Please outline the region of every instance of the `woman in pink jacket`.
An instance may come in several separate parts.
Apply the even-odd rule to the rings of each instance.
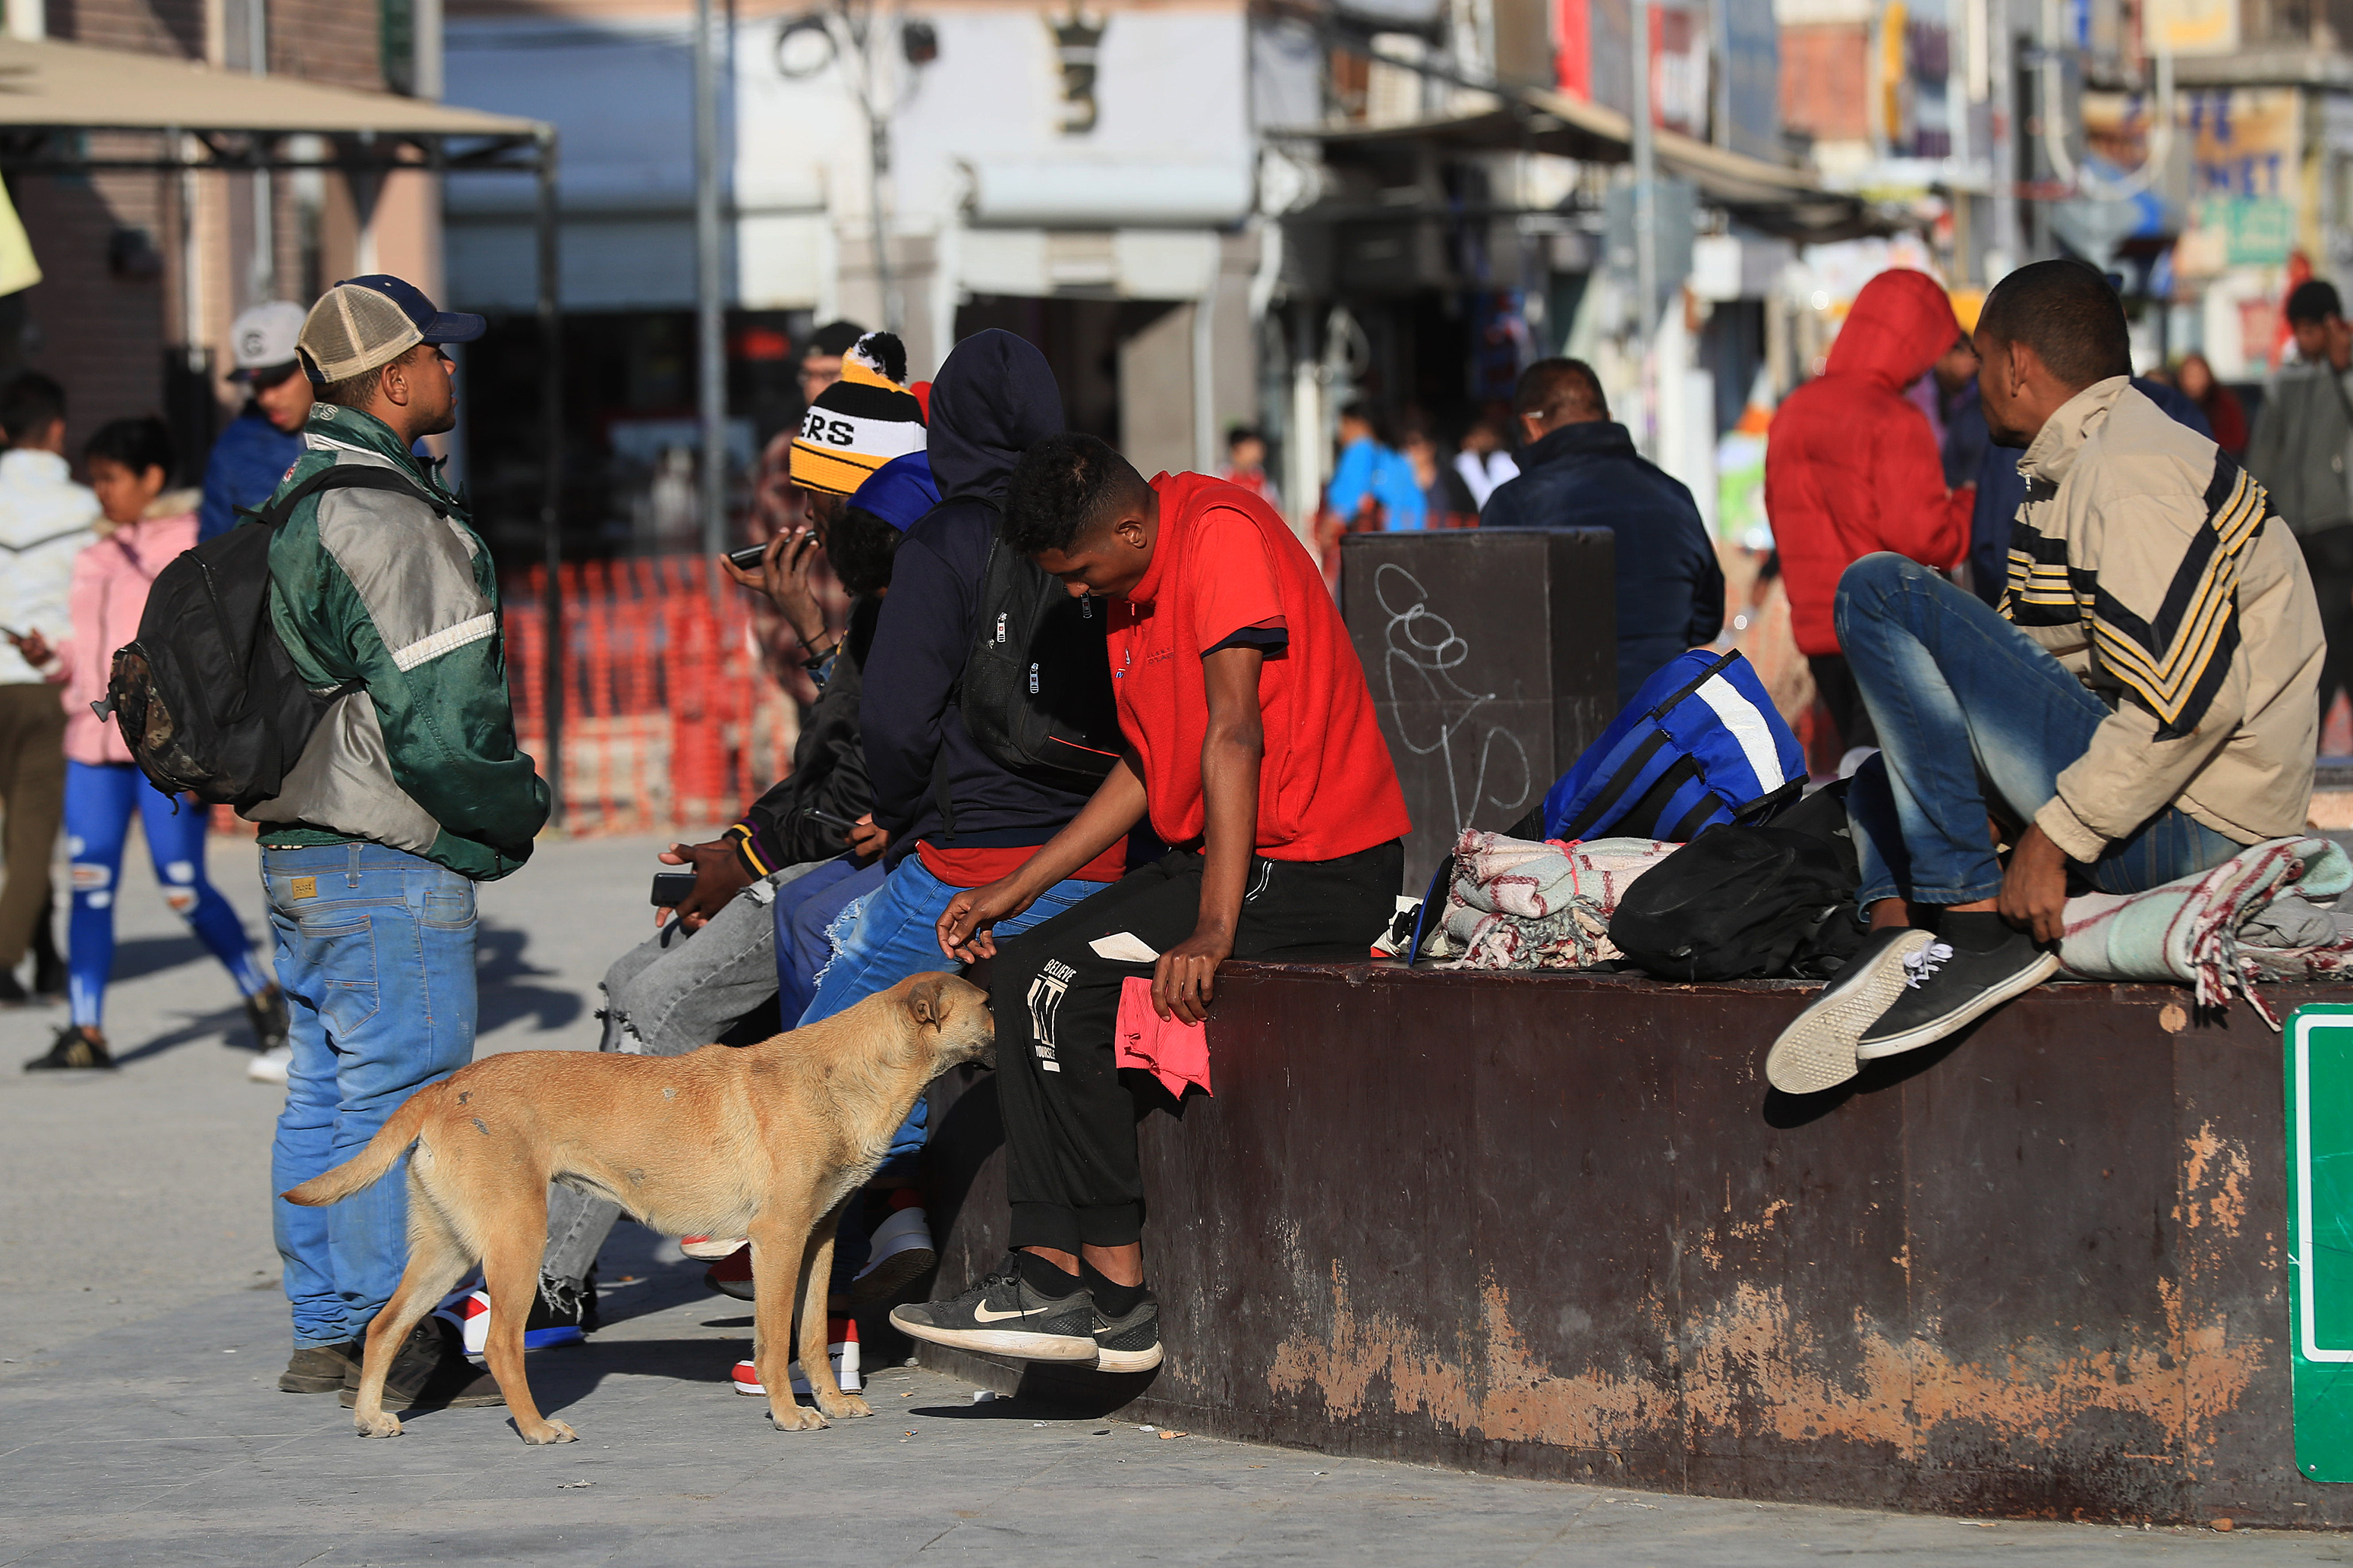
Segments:
[[[90,705],[105,696],[114,650],[134,639],[155,574],[197,541],[196,492],[164,493],[174,459],[168,431],[158,418],[116,420],[100,428],[84,448],[89,479],[101,505],[100,538],[76,557],[69,594],[71,632],[54,650],[30,637],[23,656],[63,685],[67,710],[65,822],[72,873],[69,969],[71,1015],[48,1054],[25,1063],[26,1070],[108,1068],[114,1066],[101,1028],[103,999],[114,954],[113,900],[132,816],[139,815],[158,884],[167,900],[231,973],[262,1050],[283,1046],[286,1011],[276,986],[254,962],[248,940],[235,912],[204,875],[207,810],[190,797],[176,799],[157,789],[136,766],[115,725],[96,717]]]

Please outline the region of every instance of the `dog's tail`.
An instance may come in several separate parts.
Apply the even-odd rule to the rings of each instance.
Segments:
[[[281,1194],[290,1202],[305,1206],[321,1206],[334,1204],[367,1188],[383,1177],[418,1138],[432,1100],[437,1099],[443,1085],[436,1083],[417,1091],[400,1106],[358,1155]]]

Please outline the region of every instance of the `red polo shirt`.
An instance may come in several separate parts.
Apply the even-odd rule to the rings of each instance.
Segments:
[[[1255,853],[1270,859],[1314,862],[1352,854],[1404,836],[1411,826],[1389,753],[1377,726],[1364,673],[1319,569],[1282,518],[1257,495],[1231,483],[1198,474],[1162,475],[1152,480],[1161,508],[1153,563],[1134,591],[1110,603],[1109,649],[1122,730],[1143,761],[1150,818],[1155,831],[1170,845],[1196,845],[1206,829],[1201,760],[1208,717],[1203,655],[1245,633],[1262,645],[1282,638],[1264,661],[1259,682],[1264,736]]]

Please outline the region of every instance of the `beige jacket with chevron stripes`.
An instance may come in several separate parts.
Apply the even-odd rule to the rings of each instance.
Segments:
[[[2013,526],[2003,612],[2112,707],[2084,755],[2059,774],[2057,795],[2035,815],[2045,833],[2074,859],[2089,861],[2169,805],[2242,844],[2302,832],[2309,807],[2317,739],[2316,687],[2325,647],[2315,595],[2298,548],[2261,488],[2210,440],[2177,424],[2120,375],[2088,386],[2052,415],[2019,461],[2028,489]]]

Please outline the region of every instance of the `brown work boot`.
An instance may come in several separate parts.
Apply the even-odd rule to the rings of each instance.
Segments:
[[[456,1328],[438,1317],[429,1315],[417,1324],[395,1354],[383,1393],[382,1406],[388,1411],[501,1406],[506,1403],[493,1377],[466,1358]],[[361,1368],[354,1363],[344,1380],[339,1402],[346,1408],[356,1407]]]
[[[357,1339],[342,1343],[296,1348],[285,1372],[280,1376],[277,1384],[282,1392],[301,1394],[332,1393],[343,1387],[347,1375],[355,1383],[364,1346],[364,1341]]]

